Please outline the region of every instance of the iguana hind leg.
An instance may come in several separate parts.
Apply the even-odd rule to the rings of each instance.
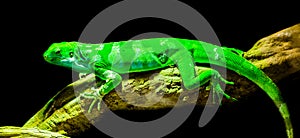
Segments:
[[[201,78],[199,79],[205,80],[209,80],[210,82],[210,87],[212,87],[213,96],[212,94],[212,100],[214,103],[214,105],[216,101],[220,104],[222,100],[221,96],[223,95],[227,99],[234,100],[232,101],[237,101],[236,99],[232,97],[225,93],[221,86],[221,83],[230,84],[228,85],[232,85],[235,83],[225,80],[216,70],[210,69],[212,70],[208,70],[199,75]],[[214,99],[217,98],[216,100]]]
[[[192,89],[197,88],[197,85],[202,86],[207,83],[209,83],[208,89],[209,87],[210,91],[211,89],[212,95],[211,99],[214,104],[216,103],[220,103],[222,99],[221,97],[223,96],[227,99],[229,99],[235,101],[237,100],[225,93],[221,86],[222,83],[227,85],[232,85],[235,83],[225,80],[216,70],[212,69],[209,69],[202,72],[192,80],[183,83],[186,85],[187,89]],[[182,77],[184,77],[183,75]]]
[[[174,55],[170,57],[176,64],[179,70],[184,85],[186,89],[193,89],[198,88],[209,82],[210,82],[210,86],[214,93],[219,94],[223,94],[226,98],[234,100],[236,100],[228,95],[223,91],[221,87],[221,83],[223,83],[232,85],[235,83],[226,80],[220,75],[218,71],[212,69],[204,71],[198,75],[195,74],[194,65],[193,59],[190,54],[184,51],[183,52],[179,52]],[[184,58],[175,58],[179,56],[182,57],[186,57]]]

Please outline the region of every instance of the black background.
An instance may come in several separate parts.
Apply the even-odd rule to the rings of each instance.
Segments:
[[[56,66],[50,65],[43,60],[42,54],[51,43],[65,41],[77,41],[84,28],[91,19],[104,9],[118,1],[104,0],[96,3],[90,2],[75,2],[69,3],[51,2],[29,3],[11,3],[3,5],[9,8],[6,10],[2,9],[1,16],[1,34],[1,59],[2,85],[0,105],[1,109],[0,118],[0,126],[21,126],[33,115],[58,91],[68,84],[72,82],[72,75],[70,70]],[[300,22],[299,8],[296,3],[288,1],[283,1],[280,3],[269,3],[263,4],[259,2],[255,3],[244,2],[234,3],[230,3],[211,1],[182,1],[195,9],[206,18],[216,33],[222,45],[238,48],[246,51],[251,48],[254,43],[261,38],[296,24]],[[192,116],[180,127],[167,137],[184,136],[192,134],[196,137],[215,137],[219,136],[234,137],[285,137],[285,130],[284,125],[278,112],[268,97],[262,91],[255,96],[247,100],[220,111],[206,127],[202,128],[198,128],[197,123],[201,112],[195,110]],[[192,38],[193,36],[185,29],[173,23],[167,21],[155,19],[139,19],[127,23],[120,26],[109,35],[106,41],[113,41],[126,40],[138,34],[148,32],[157,32],[166,33],[175,37],[179,37]],[[296,135],[299,130],[300,125],[297,98],[299,91],[296,86],[300,81],[296,79],[294,82],[287,84],[281,81],[278,85],[283,92],[290,108]],[[93,130],[84,135],[87,136],[106,136],[99,131]],[[123,114],[134,115],[134,113],[121,113]]]

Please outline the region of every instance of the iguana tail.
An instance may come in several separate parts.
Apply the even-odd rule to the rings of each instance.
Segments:
[[[291,123],[290,116],[287,105],[284,101],[281,95],[281,93],[279,89],[273,81],[261,70],[245,59],[231,52],[224,50],[224,53],[226,61],[226,67],[231,70],[235,71],[243,76],[244,76],[258,85],[261,89],[265,91],[268,96],[270,97],[277,107],[285,123],[286,130],[288,138],[293,138],[293,128]]]
[[[268,96],[270,97],[277,107],[285,123],[288,138],[293,138],[293,129],[290,118],[290,115],[286,104],[281,96],[281,93],[279,89],[273,81],[261,70],[248,61],[242,57],[240,51],[238,53],[227,48],[223,48],[215,45],[204,42],[197,42],[193,42],[196,48],[192,52],[195,62],[212,64],[221,66],[236,72],[241,75],[244,76],[258,85],[261,89],[265,91]]]

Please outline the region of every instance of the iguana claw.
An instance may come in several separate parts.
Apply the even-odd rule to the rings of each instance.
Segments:
[[[232,97],[224,92],[225,91],[221,88],[220,81],[221,81],[226,84],[231,85],[235,84],[233,83],[235,82],[225,80],[223,77],[219,76],[218,79],[217,78],[213,78],[217,80],[213,80],[210,83],[210,87],[212,87],[212,93],[213,91],[212,100],[214,105],[216,102],[216,100],[218,104],[221,104],[222,99],[220,95],[222,95],[227,99],[229,99],[233,101],[237,101],[237,99]],[[215,99],[216,98],[218,99]]]
[[[88,113],[92,113],[91,112],[95,105],[98,100],[97,109],[99,112],[101,108],[101,104],[103,97],[104,96],[99,94],[99,90],[94,88],[93,86],[92,88],[90,89],[94,91],[91,93],[86,92],[82,93],[81,93],[79,97],[81,98],[81,97],[89,99],[93,99],[93,100],[90,106],[89,105]]]

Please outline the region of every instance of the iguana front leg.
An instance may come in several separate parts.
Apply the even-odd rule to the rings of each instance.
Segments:
[[[98,104],[97,108],[99,112],[100,110],[102,99],[102,98],[117,86],[119,85],[122,80],[122,77],[117,73],[111,70],[106,69],[97,67],[98,66],[94,66],[94,72],[95,76],[106,82],[98,89],[100,90],[96,90],[92,93],[83,93],[79,96],[86,98],[93,99],[93,100],[88,110],[88,113],[90,113],[97,102],[98,102]]]

